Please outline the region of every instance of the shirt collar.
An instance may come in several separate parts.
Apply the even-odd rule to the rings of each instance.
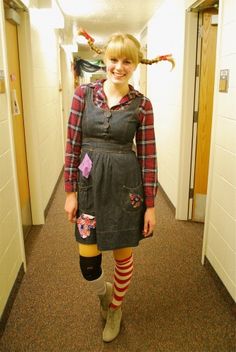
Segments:
[[[100,101],[105,101],[106,99],[106,97],[103,88],[103,84],[105,80],[105,79],[97,81],[96,82],[91,84],[91,88],[92,87],[95,89],[96,99]],[[133,86],[129,84],[129,90],[128,94],[123,97],[121,101],[121,104],[124,104],[134,99],[138,96],[141,96],[141,93],[136,90],[135,90]]]

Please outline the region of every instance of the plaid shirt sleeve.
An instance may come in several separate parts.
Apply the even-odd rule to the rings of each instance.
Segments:
[[[84,108],[85,103],[84,99],[86,86],[82,85],[76,89],[73,98],[68,122],[66,148],[65,155],[64,174],[65,192],[77,192],[78,170],[79,160],[81,148],[81,119]]]
[[[144,96],[141,104],[140,119],[140,125],[137,131],[136,136],[137,152],[137,156],[139,163],[141,167],[146,207],[154,207],[155,196],[156,196],[158,186],[157,179],[157,170],[156,149],[155,138],[154,125],[154,121],[152,105],[149,99]]]

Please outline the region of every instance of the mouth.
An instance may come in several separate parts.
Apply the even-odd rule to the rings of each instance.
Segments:
[[[113,72],[113,76],[118,79],[124,78],[125,76],[125,74],[121,74],[119,73]]]

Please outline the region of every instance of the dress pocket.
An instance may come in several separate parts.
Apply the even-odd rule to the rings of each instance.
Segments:
[[[134,187],[128,187],[124,185],[123,184],[122,193],[122,204],[123,210],[127,211],[134,212],[140,211],[143,207],[143,200],[144,202],[143,195],[143,186],[141,182],[138,186]]]
[[[78,199],[79,209],[81,213],[85,213],[90,215],[94,215],[94,209],[93,190],[92,185],[83,185],[79,183],[78,188]]]

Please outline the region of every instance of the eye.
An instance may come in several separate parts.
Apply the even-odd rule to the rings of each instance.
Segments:
[[[110,60],[112,63],[116,63],[117,61],[117,59],[115,58],[110,58]]]
[[[132,64],[132,61],[128,59],[125,59],[124,62],[127,66],[128,65]]]

